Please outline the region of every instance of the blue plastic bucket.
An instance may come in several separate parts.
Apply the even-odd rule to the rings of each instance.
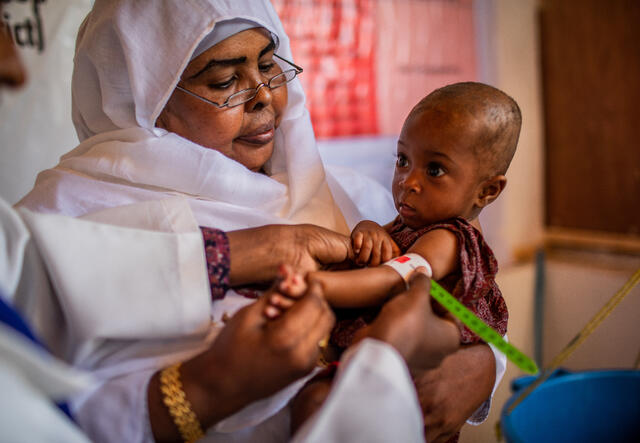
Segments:
[[[519,395],[520,391],[534,381],[535,377],[528,376],[515,379],[512,383],[513,394],[503,408],[500,422],[503,435],[508,443],[548,442],[640,442],[640,371],[625,370],[593,371],[570,373],[564,370],[559,370],[537,388],[507,416],[507,410]]]

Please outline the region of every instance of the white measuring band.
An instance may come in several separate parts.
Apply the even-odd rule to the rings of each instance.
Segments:
[[[428,261],[418,254],[414,253],[407,253],[386,262],[382,265],[388,266],[398,272],[408,286],[409,278],[416,268],[421,266],[426,268],[427,277],[432,278],[432,269]]]

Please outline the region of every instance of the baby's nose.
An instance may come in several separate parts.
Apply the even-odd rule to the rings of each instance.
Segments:
[[[402,185],[405,190],[409,191],[418,192],[420,189],[420,183],[418,177],[413,173],[409,173],[402,182]]]

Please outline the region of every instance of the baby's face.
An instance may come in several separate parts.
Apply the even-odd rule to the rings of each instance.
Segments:
[[[470,219],[478,212],[475,203],[480,187],[480,168],[472,147],[476,137],[476,122],[468,118],[455,113],[444,113],[428,110],[409,119],[405,124],[400,135],[397,148],[397,159],[392,189],[395,205],[402,220],[408,227],[417,228],[439,221],[458,216]]]

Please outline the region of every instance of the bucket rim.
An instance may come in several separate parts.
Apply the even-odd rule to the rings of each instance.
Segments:
[[[592,370],[570,371],[563,368],[560,368],[552,374],[550,378],[541,384],[534,392],[540,389],[547,389],[559,384],[567,382],[596,379],[614,378],[628,378],[633,379],[640,378],[640,370],[630,369],[598,369]],[[503,435],[510,437],[511,441],[518,442],[524,442],[524,440],[519,434],[513,424],[511,418],[511,414],[507,415],[506,412],[512,403],[516,401],[519,392],[533,382],[538,377],[534,376],[522,376],[512,380],[512,387],[513,393],[504,405],[501,412],[500,419],[500,427]],[[529,379],[526,383],[522,383],[517,389],[513,389],[513,385],[518,380],[526,381],[523,379]],[[522,402],[526,403],[527,399]]]

